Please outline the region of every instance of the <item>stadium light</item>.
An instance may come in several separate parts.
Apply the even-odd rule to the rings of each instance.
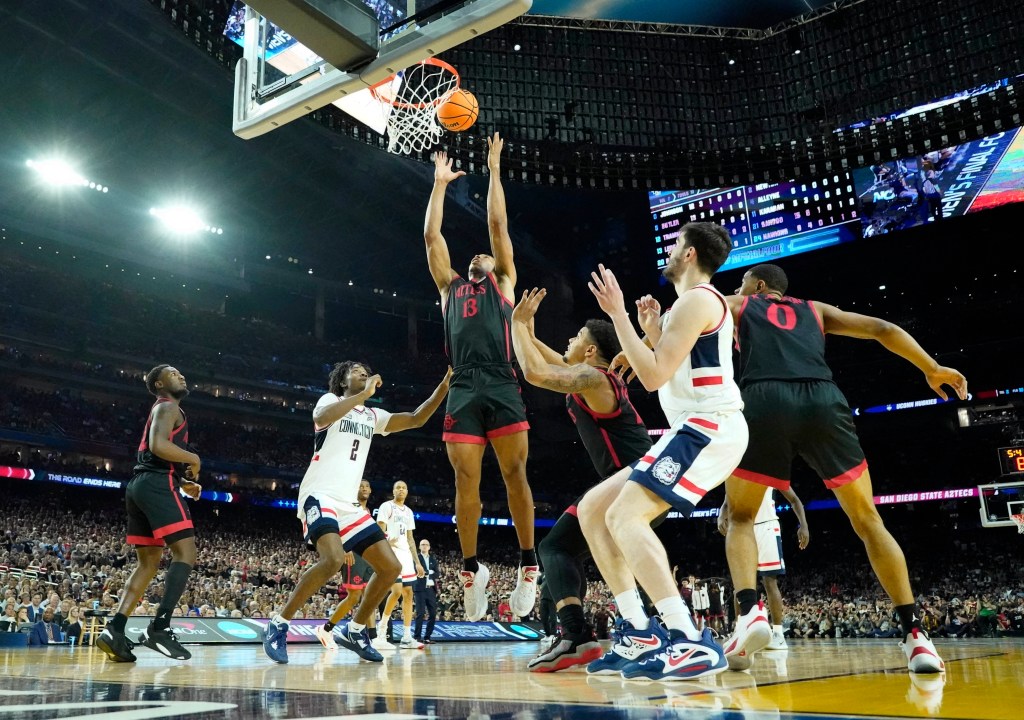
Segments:
[[[109,188],[99,183],[86,179],[66,161],[59,159],[49,159],[38,161],[29,158],[26,162],[27,167],[35,171],[45,184],[61,187],[66,186],[76,186],[87,187],[103,193],[108,192]]]
[[[162,222],[165,228],[172,232],[180,234],[190,234],[203,230],[215,234],[223,234],[223,228],[212,226],[201,218],[194,209],[184,206],[171,206],[162,208],[152,208],[148,212]]]

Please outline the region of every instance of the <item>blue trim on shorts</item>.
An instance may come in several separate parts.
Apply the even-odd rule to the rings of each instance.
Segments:
[[[633,469],[628,478],[653,492],[685,517],[689,517],[695,508],[693,504],[673,492],[678,482],[692,466],[699,454],[712,442],[711,438],[687,424],[683,424],[646,470],[636,469],[637,463],[630,465]],[[664,474],[664,466],[657,465],[663,458],[668,458],[671,463],[678,463],[678,467],[672,475],[668,484],[653,475],[657,467],[659,474]]]

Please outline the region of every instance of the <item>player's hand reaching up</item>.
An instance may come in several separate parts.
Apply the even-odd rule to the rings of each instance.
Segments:
[[[617,354],[612,360],[609,366],[609,372],[615,374],[627,383],[631,382],[636,376],[632,370],[631,365],[624,351]]]
[[[613,318],[626,315],[625,305],[622,291],[613,273],[602,264],[599,264],[598,272],[592,272],[592,281],[588,283],[588,286],[597,299],[602,310]]]
[[[656,334],[660,335],[660,328],[659,324],[661,316],[661,304],[649,294],[644,296],[636,301],[638,322],[645,333],[650,337]]]
[[[964,375],[955,369],[943,366],[937,366],[934,370],[925,373],[927,383],[943,400],[947,400],[948,396],[943,387],[945,385],[950,386],[955,392],[958,398],[962,400],[967,398],[967,381]]]
[[[375,374],[367,378],[362,394],[363,398],[367,399],[373,396],[378,388],[383,384],[379,374]]]
[[[453,160],[448,157],[446,152],[439,151],[434,154],[435,171],[434,175],[435,181],[447,184],[466,174],[464,171],[454,171],[452,168]]]
[[[529,291],[524,291],[522,298],[519,303],[514,309],[512,315],[512,321],[518,323],[524,324],[533,329],[534,319],[540,304],[546,295],[546,289],[540,289],[534,288]]]
[[[488,138],[488,167],[491,172],[498,172],[500,169],[500,158],[504,145],[504,140],[500,138],[499,132],[495,132],[493,137]]]

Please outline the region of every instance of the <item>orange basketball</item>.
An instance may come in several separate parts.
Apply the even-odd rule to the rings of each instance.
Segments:
[[[457,89],[448,100],[439,107],[437,114],[437,119],[440,125],[446,129],[455,132],[460,132],[469,129],[477,120],[479,109],[478,103],[474,95],[467,90]]]

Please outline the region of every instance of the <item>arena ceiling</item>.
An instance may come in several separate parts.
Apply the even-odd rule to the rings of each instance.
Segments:
[[[705,0],[535,0],[531,14],[590,19],[632,21],[739,28],[763,29],[830,4],[833,0],[719,0],[712,2]]]

